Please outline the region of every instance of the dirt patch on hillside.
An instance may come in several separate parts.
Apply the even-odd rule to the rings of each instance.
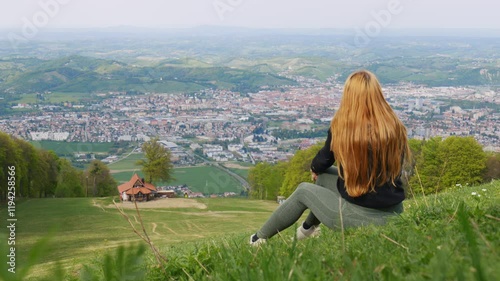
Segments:
[[[121,169],[115,170],[111,169],[110,172],[111,174],[125,172],[132,172],[136,173],[140,170],[136,169]],[[130,174],[133,175],[133,173]]]
[[[166,208],[164,209],[173,208],[191,208],[206,209],[207,207],[204,203],[200,203],[193,199],[175,198],[165,198],[161,199],[157,199],[152,201],[144,202],[137,202],[139,209],[149,209],[153,208],[157,209]],[[120,203],[117,203],[118,206],[125,209],[131,209],[135,208],[135,204],[132,202],[124,202]],[[112,208],[116,208],[112,203],[107,207]]]
[[[222,165],[228,168],[241,169],[246,170],[251,168],[252,167],[244,166],[234,163],[225,163]]]

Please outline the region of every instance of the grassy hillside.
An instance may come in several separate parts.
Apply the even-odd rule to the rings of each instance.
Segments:
[[[405,202],[406,213],[381,227],[371,226],[353,229],[332,231],[324,228],[320,238],[296,242],[293,238],[295,227],[270,240],[260,248],[253,248],[247,245],[248,233],[224,237],[218,237],[205,242],[200,242],[193,248],[176,247],[166,252],[166,256],[171,258],[165,274],[159,270],[148,275],[149,280],[164,280],[168,278],[175,280],[431,280],[495,280],[500,273],[499,263],[500,235],[498,231],[500,222],[500,181],[482,186],[464,188],[435,196],[422,197]]]
[[[200,67],[187,61],[182,61],[177,64],[168,63],[151,66],[144,66],[130,65],[117,61],[78,56],[69,56],[50,60],[24,60],[0,61],[3,65],[16,63],[10,71],[0,75],[0,91],[17,95],[29,93],[49,91],[56,92],[70,93],[70,100],[78,100],[73,93],[83,93],[117,91],[156,92],[192,92],[209,88],[222,88],[248,92],[257,91],[263,86],[295,85],[294,81],[275,74],[213,65]],[[33,102],[33,96],[20,96],[18,100],[26,102]],[[64,97],[55,96],[48,101],[66,101]]]
[[[31,199],[18,204],[16,211],[17,224],[16,235],[16,252],[18,270],[28,264],[30,253],[36,242],[45,237],[49,238],[48,250],[42,252],[40,259],[31,271],[34,280],[38,280],[53,269],[57,261],[66,269],[68,275],[76,276],[83,265],[99,259],[104,253],[111,253],[119,246],[139,243],[140,239],[134,234],[128,224],[111,205],[111,198],[98,199],[86,198],[66,199]],[[182,245],[203,239],[250,231],[256,228],[277,205],[273,202],[223,198],[199,200],[189,199],[179,199],[206,205],[204,210],[194,207],[142,209],[148,204],[140,203],[141,213],[145,227],[154,243],[163,249],[167,249],[176,244]],[[2,253],[0,271],[6,272],[4,260],[7,243],[1,242],[0,247]],[[6,222],[6,207],[2,204],[0,216],[1,221]],[[176,204],[176,199],[160,199],[166,204]],[[3,230],[0,234],[1,241],[8,241]],[[126,210],[133,220],[134,210]]]
[[[81,264],[88,264],[87,274],[94,275],[92,280],[107,280],[104,274],[125,274],[139,280],[493,280],[500,275],[499,263],[500,235],[498,231],[500,222],[500,181],[485,185],[461,188],[450,192],[405,201],[405,213],[383,226],[372,226],[334,231],[324,228],[321,237],[298,242],[293,239],[295,227],[288,229],[259,248],[248,246],[248,238],[265,220],[277,205],[273,202],[268,202],[237,199],[208,199],[196,201],[207,205],[206,209],[189,208],[181,209],[143,209],[141,215],[150,237],[168,259],[165,270],[158,268],[149,250],[143,258],[135,251],[138,240],[130,228],[114,209],[106,208],[111,199],[61,199],[29,200],[18,205],[17,254],[20,266],[26,265],[28,253],[36,241],[55,228],[51,239],[50,250],[43,253],[32,273],[32,280],[41,280],[40,276],[52,271],[57,260],[65,267],[65,280],[80,280]],[[130,245],[129,251],[114,250],[120,245]],[[127,265],[126,260],[138,262],[138,267]]]

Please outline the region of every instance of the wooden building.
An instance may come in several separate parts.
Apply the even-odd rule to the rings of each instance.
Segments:
[[[136,174],[134,174],[131,179],[127,182],[122,184],[117,187],[122,201],[133,201],[134,199],[137,201],[148,201],[154,199],[155,195],[157,194],[157,190],[155,186],[151,183],[147,183]]]

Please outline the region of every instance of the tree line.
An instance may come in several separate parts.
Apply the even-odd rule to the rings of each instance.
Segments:
[[[484,153],[482,146],[472,137],[462,137],[452,136],[445,139],[438,137],[422,140],[411,139],[409,143],[412,153],[409,163],[402,174],[408,196],[413,196],[417,194],[429,194],[444,191],[449,189],[480,184],[496,179],[500,179],[500,153]],[[250,196],[256,199],[275,200],[277,195],[289,196],[301,182],[311,182],[310,163],[323,144],[317,144],[307,149],[297,151],[293,157],[288,160],[274,164],[263,162],[256,164],[249,172],[248,179],[251,188]]]
[[[93,160],[85,170],[79,170],[74,167],[68,159],[59,157],[52,151],[36,148],[27,141],[13,137],[5,133],[0,131],[0,200],[5,200],[7,196],[8,167],[15,166],[15,178],[16,196],[25,198],[34,197],[44,198],[45,197],[72,197],[95,196],[107,196],[116,194],[116,188],[117,184],[111,175],[109,169],[104,163],[99,160]]]

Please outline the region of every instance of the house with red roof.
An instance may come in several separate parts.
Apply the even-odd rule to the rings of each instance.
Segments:
[[[117,187],[122,201],[134,201],[132,200],[141,201],[148,201],[154,198],[157,192],[156,188],[153,184],[145,182],[145,180],[140,178],[137,174],[134,174],[131,179],[127,182],[122,184]]]

